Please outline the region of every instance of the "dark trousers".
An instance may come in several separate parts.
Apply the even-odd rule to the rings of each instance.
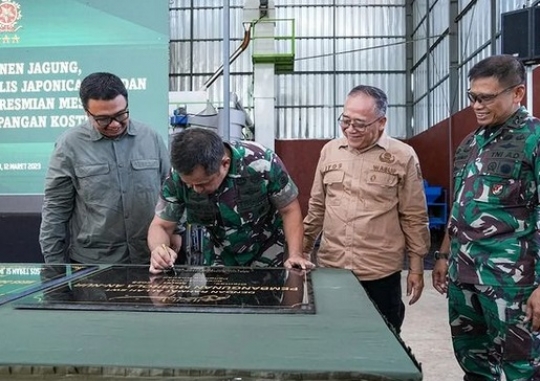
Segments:
[[[360,282],[377,309],[386,320],[387,324],[393,328],[398,335],[401,329],[405,314],[405,306],[402,300],[401,272],[397,272],[389,276],[381,279],[370,281],[362,281]]]

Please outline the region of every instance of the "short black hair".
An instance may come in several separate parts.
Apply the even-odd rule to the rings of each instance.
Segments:
[[[79,94],[83,107],[86,110],[90,99],[99,100],[114,100],[118,95],[122,95],[128,103],[128,95],[126,87],[120,78],[112,73],[104,72],[97,72],[91,74],[84,78],[80,85]]]
[[[469,81],[476,80],[476,79],[493,77],[497,79],[502,86],[506,86],[519,85],[525,83],[525,68],[521,61],[512,55],[505,54],[491,56],[482,60],[477,63],[469,70],[468,75]]]
[[[183,131],[174,136],[171,146],[171,164],[174,169],[181,174],[186,175],[190,175],[197,166],[202,166],[208,176],[217,173],[220,167],[221,161],[225,154],[225,147],[222,138],[216,133],[209,129],[194,127],[188,127]]]
[[[358,85],[349,92],[348,96],[354,96],[360,93],[364,94],[374,99],[376,103],[376,109],[380,116],[386,115],[387,108],[388,102],[387,96],[384,91],[378,88],[373,86],[363,85]]]

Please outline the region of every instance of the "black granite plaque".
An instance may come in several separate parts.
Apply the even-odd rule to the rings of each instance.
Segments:
[[[59,283],[88,273],[97,270],[98,266],[68,265],[22,264],[0,264],[0,304],[2,304],[17,299],[48,287],[53,287]]]
[[[304,271],[279,268],[196,267],[177,267],[163,275],[151,275],[147,266],[114,266],[98,272],[87,275],[70,282],[25,298],[17,303],[16,308],[87,310],[111,310],[189,312],[265,313],[315,313],[311,279],[311,273]]]

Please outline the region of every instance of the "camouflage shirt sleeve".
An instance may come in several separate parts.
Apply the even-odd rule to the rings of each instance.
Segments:
[[[534,173],[536,185],[537,198],[538,197],[535,209],[536,227],[537,237],[540,233],[540,140],[536,140],[536,145],[533,152]],[[540,247],[537,247],[536,253],[535,278],[535,283],[540,285]],[[535,243],[540,246],[539,242]]]
[[[178,175],[175,171],[172,171],[169,177],[167,177],[163,184],[160,196],[155,209],[155,214],[159,217],[167,221],[178,222],[182,222],[185,209],[185,194],[183,185]]]
[[[268,191],[270,200],[277,209],[280,209],[286,206],[296,199],[298,195],[298,189],[288,173],[282,161],[275,153],[270,151],[268,154],[268,159],[270,162],[270,167],[268,175]]]

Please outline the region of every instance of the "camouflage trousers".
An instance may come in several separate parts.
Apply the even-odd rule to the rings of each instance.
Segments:
[[[211,246],[206,247],[204,253],[204,265],[221,266],[238,266],[261,267],[281,267],[283,266],[288,254],[287,245],[280,242],[277,242],[270,246],[262,248],[262,253],[254,258],[251,254],[246,255],[238,254],[236,255]]]
[[[504,373],[507,381],[540,381],[540,334],[531,330],[531,322],[524,322],[527,300],[536,287],[503,287],[462,284],[450,282],[448,292],[449,314],[454,352],[458,362],[465,373],[465,381],[499,381]]]

